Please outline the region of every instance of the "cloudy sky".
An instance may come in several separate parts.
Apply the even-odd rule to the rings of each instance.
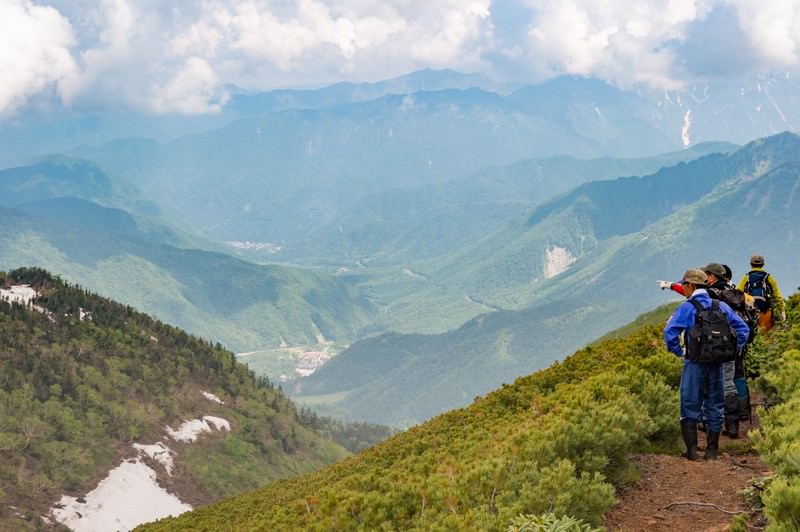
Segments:
[[[159,0],[0,0],[0,117],[14,114],[34,100],[56,100],[70,106],[125,106],[156,113],[205,113],[217,111],[226,101],[225,83],[252,89],[319,85],[342,80],[377,81],[423,68],[449,68],[465,72],[481,72],[503,81],[534,82],[567,73],[601,78],[623,87],[639,84],[668,89],[711,78],[735,78],[756,73],[800,73],[800,0],[188,0],[171,2]]]

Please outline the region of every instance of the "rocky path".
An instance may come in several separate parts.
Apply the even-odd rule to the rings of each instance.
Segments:
[[[618,493],[619,503],[606,515],[604,524],[609,531],[721,531],[728,530],[736,514],[751,512],[751,507],[738,492],[747,486],[749,479],[768,475],[768,469],[755,452],[749,451],[749,440],[745,437],[733,441],[723,436],[720,441],[721,451],[719,460],[691,462],[678,456],[658,455],[639,455],[632,458],[641,471],[641,478],[637,484]],[[751,514],[748,522],[755,528],[760,524],[761,514]],[[701,456],[704,449],[704,435],[700,433]],[[753,428],[749,423],[742,423],[743,432]],[[758,425],[754,414],[753,426]]]

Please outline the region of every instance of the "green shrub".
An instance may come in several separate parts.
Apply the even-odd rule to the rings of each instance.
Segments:
[[[560,517],[553,513],[549,513],[541,515],[521,515],[514,519],[506,532],[599,532],[604,529],[598,528],[594,528],[590,525],[580,520],[570,516],[562,516]]]
[[[794,294],[787,303],[787,313],[789,324],[763,337],[756,352],[761,358],[763,371],[759,384],[769,395],[769,399],[778,403],[770,409],[759,411],[762,423],[762,431],[750,433],[754,444],[764,460],[774,471],[773,477],[760,495],[769,524],[768,530],[779,531],[800,531],[800,333],[800,296]]]

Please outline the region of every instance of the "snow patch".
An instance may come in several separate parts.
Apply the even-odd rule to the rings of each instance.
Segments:
[[[212,432],[211,424],[218,430],[225,430],[230,431],[230,423],[224,419],[212,416],[205,416],[201,419],[191,420],[183,423],[177,430],[167,427],[165,429],[168,435],[173,439],[177,441],[181,441],[190,443],[196,441],[199,435],[206,432]]]
[[[691,142],[689,133],[692,122],[692,110],[688,109],[684,115],[683,120],[684,122],[682,128],[682,139],[684,148],[688,148]]]
[[[74,497],[62,496],[59,506],[50,511],[54,518],[75,532],[95,532],[100,530],[117,531],[128,531],[141,524],[169,516],[176,516],[193,508],[182,502],[175,496],[167,492],[156,483],[156,471],[137,460],[125,461],[116,468],[110,471],[108,476],[80,502]]]
[[[231,429],[230,423],[225,419],[213,416],[204,416],[203,420],[213,425],[217,430],[222,431],[230,431]]]
[[[408,268],[403,268],[403,273],[404,273],[410,277],[418,278],[421,277],[421,276],[412,270]]]
[[[26,305],[34,298],[38,295],[37,291],[28,285],[15,285],[7,289],[0,289],[0,299],[4,299],[12,303],[21,303]]]
[[[162,443],[160,442],[152,445],[133,444],[134,449],[144,454],[163,465],[170,476],[172,475],[173,467],[174,465],[172,457],[172,451]]]
[[[223,401],[218,397],[212,393],[204,391],[203,390],[202,394],[204,397],[210,401],[220,404],[224,404],[224,401]]]
[[[544,269],[545,278],[551,278],[567,270],[577,259],[565,248],[557,246],[549,246],[546,251],[546,263]]]
[[[27,305],[36,297],[39,295],[37,291],[28,285],[14,285],[7,289],[0,289],[0,300],[5,300],[11,303],[17,303]],[[47,315],[50,321],[55,321],[51,313],[46,309],[38,305],[31,305],[32,309]]]

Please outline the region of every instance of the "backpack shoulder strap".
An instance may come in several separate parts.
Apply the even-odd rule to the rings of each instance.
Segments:
[[[702,305],[695,299],[689,299],[688,301],[694,306],[697,312],[701,312],[707,310],[702,307]],[[714,302],[714,300],[713,299],[712,302],[712,306]]]

